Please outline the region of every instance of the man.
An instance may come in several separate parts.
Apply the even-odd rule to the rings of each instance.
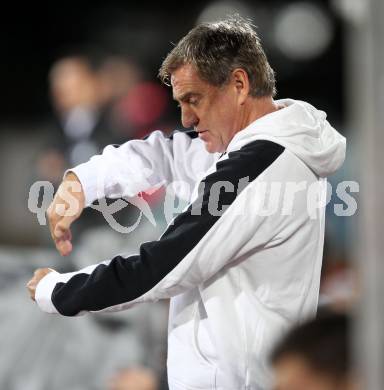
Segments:
[[[350,326],[348,317],[343,314],[331,314],[326,314],[293,328],[275,347],[271,357],[273,362],[275,378],[274,389],[279,390],[350,390],[359,388],[359,384],[355,374],[352,369],[351,349],[349,345],[349,334]]]
[[[184,182],[174,187],[180,197],[188,197],[187,185],[194,187],[188,208],[175,218],[159,240],[142,244],[139,255],[127,257],[117,256],[110,261],[68,274],[60,274],[48,269],[38,270],[29,284],[30,293],[43,311],[71,316],[88,311],[121,310],[142,302],[171,298],[168,344],[168,381],[171,389],[265,389],[271,383],[266,356],[273,342],[291,323],[316,313],[324,233],[324,207],[307,208],[308,195],[324,198],[324,177],[334,172],[344,161],[345,139],[330,126],[324,113],[303,102],[289,100],[274,101],[275,79],[256,33],[249,23],[239,18],[231,18],[225,21],[200,25],[191,30],[167,56],[160,70],[162,80],[171,83],[174,97],[180,105],[183,127],[194,127],[195,132],[177,132],[168,140],[159,131],[142,141],[131,141],[117,148],[107,147],[102,154],[75,168],[66,176],[63,185],[74,179],[81,191],[71,195],[77,197],[80,207],[72,216],[60,217],[55,207],[65,203],[59,190],[49,210],[52,236],[60,253],[65,255],[72,251],[70,225],[80,215],[82,208],[99,197],[132,196],[155,185]],[[262,206],[271,199],[284,201],[283,209],[272,213]],[[284,200],[278,188],[285,188]]]

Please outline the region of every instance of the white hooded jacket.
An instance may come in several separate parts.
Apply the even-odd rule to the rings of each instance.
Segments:
[[[223,156],[208,154],[201,140],[184,132],[177,132],[169,139],[157,131],[143,141],[130,141],[118,148],[107,147],[102,154],[73,169],[83,185],[87,204],[100,197],[133,196],[152,187],[177,182],[174,188],[180,197],[189,198],[190,204],[170,225],[158,241],[143,244],[136,256],[117,256],[113,259],[72,273],[62,274],[51,272],[37,286],[36,300],[43,311],[74,316],[90,311],[122,310],[138,303],[171,297],[168,348],[168,376],[171,389],[267,389],[271,380],[268,368],[268,354],[276,339],[291,325],[315,314],[317,306],[324,234],[325,177],[336,171],[344,161],[346,140],[328,124],[325,113],[304,102],[287,99],[276,102],[286,107],[257,120],[235,135]],[[192,195],[186,189],[193,188]]]

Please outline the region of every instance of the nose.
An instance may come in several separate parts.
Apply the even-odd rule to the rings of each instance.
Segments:
[[[181,119],[183,127],[187,128],[196,127],[199,122],[199,120],[195,112],[190,108],[186,106],[182,106],[181,109]]]

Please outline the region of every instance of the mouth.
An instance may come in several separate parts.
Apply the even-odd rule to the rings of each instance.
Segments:
[[[202,130],[204,131],[200,131],[196,132],[198,133],[198,136],[201,140],[206,141],[207,141],[207,136],[208,130]]]

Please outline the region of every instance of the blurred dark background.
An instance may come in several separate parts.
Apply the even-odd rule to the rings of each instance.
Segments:
[[[333,122],[343,120],[342,82],[343,54],[342,23],[330,1],[253,1],[212,3],[196,1],[185,4],[174,2],[152,2],[142,1],[132,5],[125,1],[92,1],[53,3],[42,6],[38,4],[23,6],[9,4],[11,9],[2,12],[0,42],[1,47],[0,78],[1,86],[0,107],[1,121],[28,124],[32,121],[39,121],[51,111],[47,75],[52,64],[67,48],[87,44],[97,45],[119,54],[131,57],[140,64],[148,77],[155,78],[162,59],[171,47],[171,42],[177,42],[200,18],[208,17],[209,12],[224,15],[234,10],[252,19],[257,26],[271,63],[277,74],[279,96],[290,96],[305,99],[324,108]],[[308,13],[311,20],[301,19],[302,13]],[[288,41],[287,34],[291,34],[296,43]],[[295,25],[295,18],[299,18],[300,26]],[[318,25],[310,25],[314,20]]]

